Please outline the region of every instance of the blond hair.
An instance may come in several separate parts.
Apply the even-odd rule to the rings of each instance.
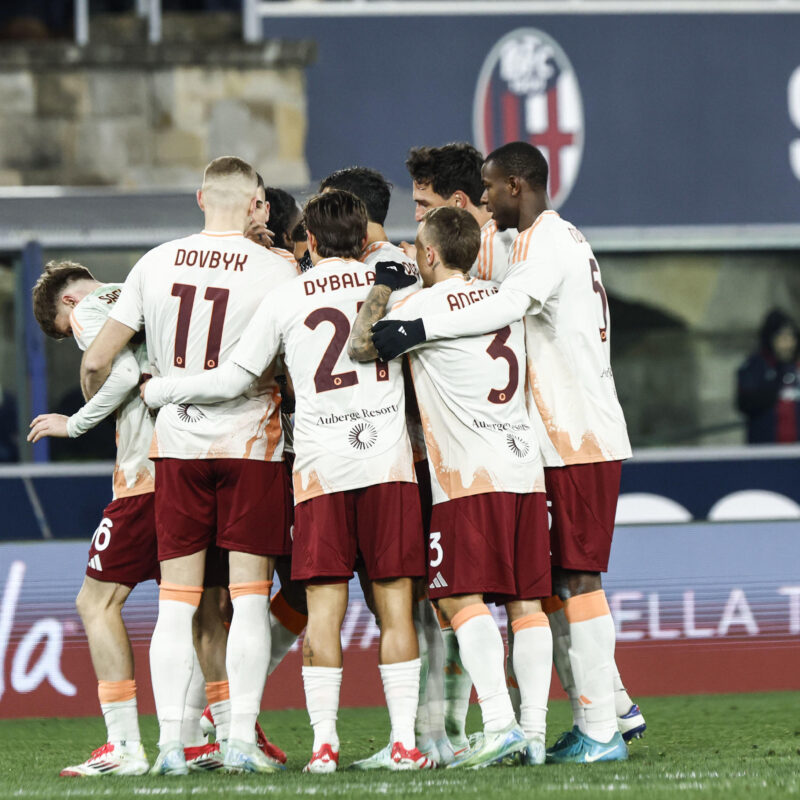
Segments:
[[[214,208],[234,208],[241,207],[245,210],[256,193],[258,185],[257,173],[251,165],[239,158],[230,156],[215,158],[205,169],[201,190],[206,204]]]

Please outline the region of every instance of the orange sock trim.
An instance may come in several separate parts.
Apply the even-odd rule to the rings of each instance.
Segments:
[[[486,615],[492,616],[488,608],[484,603],[474,603],[458,611],[451,619],[451,626],[455,632],[464,624],[474,617]]]
[[[136,698],[136,684],[134,679],[114,681],[98,681],[98,696],[101,704],[105,704],[128,701]]]
[[[551,614],[563,609],[564,605],[560,597],[555,595],[542,599],[541,603],[544,613]]]
[[[170,600],[179,602],[183,602],[195,607],[199,606],[203,591],[203,587],[193,586],[189,586],[174,584],[162,581],[160,585],[159,600]]]
[[[439,624],[441,629],[443,630],[451,627],[451,623],[447,621],[442,613],[438,607],[434,607]]]
[[[205,688],[207,701],[209,705],[230,699],[229,683],[226,679],[225,681],[207,682]]]
[[[272,597],[270,605],[270,612],[281,625],[292,633],[299,636],[306,627],[308,617],[292,608],[286,600],[281,590]]]
[[[547,616],[544,612],[534,612],[512,621],[512,631],[515,634],[524,629],[538,627],[549,627],[549,623]]]
[[[271,588],[274,583],[271,581],[254,581],[232,584],[229,585],[230,596],[232,600],[245,595],[259,595],[269,597]]]
[[[569,598],[564,605],[565,611],[565,615],[569,623],[575,623],[589,620],[606,615],[610,615],[610,610],[605,593],[602,589],[590,593],[577,595]]]

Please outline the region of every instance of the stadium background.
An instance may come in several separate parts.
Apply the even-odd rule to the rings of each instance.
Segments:
[[[632,695],[798,689],[800,670],[800,446],[746,447],[733,400],[735,368],[755,346],[758,324],[773,305],[796,316],[800,297],[800,54],[800,9],[795,2],[611,2],[381,3],[163,3],[163,14],[143,13],[162,4],[94,2],[87,29],[81,4],[8,3],[0,16],[0,420],[0,547],[0,717],[96,714],[95,682],[73,600],[82,579],[87,542],[108,499],[113,437],[109,425],[84,440],[27,446],[21,433],[37,412],[78,408],[78,349],[43,340],[30,314],[29,290],[44,260],[66,257],[81,261],[106,280],[121,280],[139,255],[154,244],[195,230],[201,221],[192,194],[206,161],[229,151],[251,159],[270,184],[292,189],[301,201],[328,171],[355,163],[379,168],[396,184],[387,228],[395,241],[413,235],[413,205],[403,163],[410,146],[506,135],[561,136],[563,184],[572,183],[559,211],[583,229],[599,256],[613,316],[612,356],[620,396],[630,427],[636,457],[623,469],[623,493],[607,588],[618,631],[618,662]],[[565,116],[542,119],[521,94],[515,103],[490,60],[499,42],[545,35],[564,55],[553,90]],[[375,663],[376,630],[356,587],[347,620],[344,704],[375,705],[382,701]],[[134,636],[139,678],[147,676],[146,646],[155,616],[155,589],[137,588],[125,613]],[[300,707],[302,692],[296,650],[268,684],[265,707]],[[143,691],[143,711],[152,711],[152,697]]]

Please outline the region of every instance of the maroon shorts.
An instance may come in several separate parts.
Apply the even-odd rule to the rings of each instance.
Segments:
[[[158,535],[158,554],[161,561],[192,554],[216,545],[227,550],[265,556],[285,555],[291,552],[290,530],[292,513],[287,473],[283,463],[238,459],[185,460],[164,458],[156,460],[156,527]]]
[[[91,540],[86,575],[98,581],[120,584],[132,588],[139,583],[152,579],[159,579],[154,493],[149,493],[115,499],[104,510],[102,519]]]
[[[546,498],[543,492],[523,494],[493,492],[469,496],[434,505],[429,538],[428,565],[429,597],[433,599],[465,594],[481,594],[496,602],[506,602],[512,599],[526,600],[549,596],[551,592],[550,566]]]
[[[546,487],[551,516],[551,558],[553,565],[566,569],[585,572],[607,572],[619,493],[622,461],[609,461],[545,469]]]
[[[425,576],[425,560],[418,488],[416,484],[404,482],[391,482],[352,490],[321,495],[296,505],[292,557],[292,579],[305,581],[324,578],[339,580],[352,578],[357,557],[361,555],[369,580],[384,580],[403,577]]]

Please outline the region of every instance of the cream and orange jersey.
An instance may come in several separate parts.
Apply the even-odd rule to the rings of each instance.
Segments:
[[[301,274],[301,269],[293,253],[284,248],[276,247],[272,247],[268,250],[274,254],[279,256],[285,260],[292,266],[297,274]]]
[[[155,374],[176,377],[195,375],[226,362],[265,295],[272,289],[297,277],[296,268],[285,258],[248,240],[239,232],[203,232],[163,244],[145,254],[129,273],[120,300],[110,316],[136,331],[146,327],[149,352]],[[283,452],[283,439],[278,411],[280,396],[277,384],[268,372],[253,383],[245,395],[213,405],[169,404],[158,411],[151,456],[184,459],[228,458],[279,461]]]
[[[267,295],[231,357],[234,363],[256,375],[281,351],[294,385],[296,402],[294,432],[294,495],[296,504],[320,495],[394,481],[415,482],[411,447],[406,429],[404,385],[401,362],[354,362],[347,354],[348,341],[358,311],[375,280],[374,269],[360,261],[329,258],[320,260],[312,269]],[[412,291],[414,287],[393,293],[391,300],[397,301]]]
[[[600,269],[590,246],[578,229],[551,210],[546,210],[516,238],[503,288],[522,292],[530,298],[528,313],[525,317],[529,406],[532,424],[537,425],[545,466],[559,466],[630,458],[631,452],[624,415],[617,397],[610,361],[610,320],[606,293],[601,281]]]
[[[506,276],[509,263],[509,255],[517,233],[514,228],[499,232],[495,220],[491,219],[481,227],[481,244],[477,259],[470,272],[472,276],[483,280],[501,283]]]
[[[495,491],[522,493],[544,490],[544,475],[538,444],[528,416],[525,399],[525,347],[523,321],[519,320],[497,331],[482,335],[429,342],[408,353],[427,448],[434,503]],[[410,295],[407,300],[397,303],[387,318],[404,319],[455,311],[476,303],[499,290],[494,283],[456,276]]]
[[[153,435],[154,423],[150,412],[139,396],[138,389],[133,389],[116,412],[116,457],[113,482],[113,499],[149,493],[154,490],[154,465],[148,456]],[[103,284],[85,297],[75,306],[70,317],[70,323],[75,341],[83,352],[88,348],[103,326],[121,294],[122,284]],[[140,371],[147,371],[149,367],[147,345],[143,342],[127,345],[136,360]]]

